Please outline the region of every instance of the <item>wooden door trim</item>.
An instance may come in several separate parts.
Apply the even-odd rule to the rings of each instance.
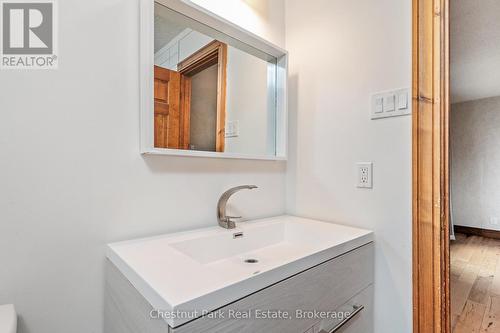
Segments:
[[[216,134],[216,152],[224,152],[225,148],[225,132],[226,110],[226,102],[227,70],[227,44],[215,40],[178,64],[178,71],[182,74],[188,76],[192,76],[209,67],[217,64],[218,68],[217,95],[217,111]]]
[[[191,78],[181,74],[181,79],[180,86],[181,84],[180,97],[180,148],[186,150],[190,150],[190,127],[191,105]]]
[[[449,90],[449,0],[413,0],[413,136],[412,140],[413,160],[413,219],[413,333],[451,333],[450,319],[449,252]]]
[[[469,236],[473,236],[473,235],[482,237],[486,238],[499,239],[500,241],[500,231],[496,230],[478,228],[474,227],[462,226],[455,225],[454,228],[455,233],[459,233],[464,234]]]

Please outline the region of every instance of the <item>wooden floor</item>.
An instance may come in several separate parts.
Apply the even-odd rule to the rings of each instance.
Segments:
[[[500,240],[485,238],[477,236],[466,236],[462,234],[456,234],[457,241],[451,241],[451,303],[452,329],[453,333],[468,333],[475,332],[500,333]]]

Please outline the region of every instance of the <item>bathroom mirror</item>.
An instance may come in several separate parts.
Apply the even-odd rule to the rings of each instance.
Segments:
[[[257,159],[286,159],[286,69],[287,55],[285,51],[223,19],[191,3],[178,0],[141,0],[141,151],[146,154],[156,154]]]

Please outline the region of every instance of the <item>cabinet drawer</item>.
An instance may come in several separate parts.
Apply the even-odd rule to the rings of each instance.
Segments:
[[[304,332],[318,322],[318,318],[312,316],[297,318],[295,315],[297,310],[308,311],[332,311],[344,304],[373,283],[373,243],[364,246],[314,267],[226,306],[214,312],[212,316],[206,316],[192,321],[171,330],[172,333],[227,333],[232,332],[245,333],[274,332],[299,333]],[[282,315],[287,314],[291,319],[273,318],[262,318],[262,314],[278,315],[279,310]],[[236,314],[248,317],[235,318]]]
[[[372,333],[373,331],[373,284],[336,309],[335,312],[340,313],[351,313],[347,316],[345,318],[337,319],[324,320],[316,324],[304,333]],[[355,312],[357,308],[359,312]]]

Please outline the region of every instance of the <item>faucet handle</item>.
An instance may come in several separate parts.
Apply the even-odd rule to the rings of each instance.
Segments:
[[[227,216],[226,214],[226,218],[231,219],[239,219],[243,217],[241,216]]]

